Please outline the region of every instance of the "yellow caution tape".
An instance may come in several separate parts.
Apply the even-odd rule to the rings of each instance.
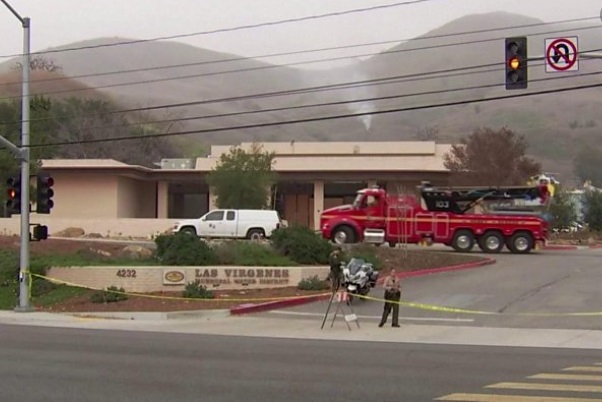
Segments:
[[[115,290],[100,289],[73,283],[35,274],[30,274],[31,276],[40,278],[53,283],[92,290],[138,297],[169,300],[191,301],[206,302],[240,302],[263,301],[272,301],[296,299],[312,298],[329,295],[331,293],[325,293],[301,296],[270,297],[266,298],[216,298],[210,299],[177,297],[175,296],[164,296],[127,292],[123,292]]]
[[[602,311],[594,312],[560,313],[506,313],[464,309],[413,302],[401,301],[394,301],[368,296],[353,294],[353,297],[384,303],[385,302],[416,309],[448,313],[483,315],[512,316],[538,316],[542,317],[567,316],[602,316]],[[323,296],[333,295],[332,292],[301,296],[274,297],[264,298],[225,298],[211,299],[189,298],[170,296],[164,296],[127,292],[123,292],[115,290],[100,289],[77,284],[27,272],[32,277],[37,277],[55,283],[92,290],[138,297],[157,299],[186,301],[209,302],[245,302],[274,301],[313,298]],[[31,287],[31,280],[29,286]]]
[[[384,299],[361,295],[357,294],[353,294],[353,297],[380,302],[385,302],[418,309],[433,311],[452,313],[484,315],[513,316],[539,316],[543,317],[564,316],[602,316],[602,311],[594,312],[561,313],[505,313],[463,309],[441,306],[411,302],[395,301],[391,301]]]

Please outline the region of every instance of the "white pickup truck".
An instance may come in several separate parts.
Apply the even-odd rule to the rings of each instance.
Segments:
[[[206,238],[244,238],[256,240],[263,238],[269,238],[274,230],[283,224],[276,210],[237,210],[221,209],[211,211],[197,219],[183,220],[179,221],[174,225],[173,232],[182,232],[191,234]]]

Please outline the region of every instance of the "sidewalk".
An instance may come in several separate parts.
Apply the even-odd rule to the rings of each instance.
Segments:
[[[311,320],[286,320],[262,316],[248,316],[200,315],[194,319],[178,317],[167,319],[157,316],[141,314],[118,318],[80,317],[64,314],[40,313],[42,312],[18,313],[10,311],[0,311],[0,324],[71,328],[98,330],[117,330],[210,335],[263,337],[317,340],[388,342],[484,346],[540,347],[587,349],[602,349],[602,331],[583,330],[531,329],[496,328],[460,326],[422,325],[402,323],[401,328],[384,327],[379,329],[374,321],[360,320],[359,330],[352,322],[352,330],[349,330],[342,319],[337,320],[331,329],[329,320],[321,331],[321,319]]]

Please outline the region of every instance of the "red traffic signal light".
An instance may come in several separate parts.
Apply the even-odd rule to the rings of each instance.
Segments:
[[[13,214],[21,214],[21,183],[19,179],[9,178],[7,181],[7,196],[6,207],[8,211]]]
[[[528,81],[527,66],[528,57],[527,56],[527,38],[524,37],[505,38],[505,85],[507,90],[516,89],[523,89],[527,88]]]

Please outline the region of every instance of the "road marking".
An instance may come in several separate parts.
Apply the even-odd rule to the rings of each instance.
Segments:
[[[467,402],[602,402],[602,399],[580,398],[547,397],[512,395],[477,394],[469,394],[457,393],[434,399],[437,400],[458,401]]]
[[[573,367],[569,367],[562,370],[565,371],[579,371],[598,372],[602,372],[602,367],[581,366],[575,366]]]
[[[564,374],[560,374],[544,373],[542,374],[538,374],[527,377],[527,378],[536,379],[562,380],[590,381],[602,381],[602,376],[594,375],[584,375]]]
[[[435,318],[413,317],[399,317],[399,320],[412,321],[433,321],[456,322],[474,322],[474,319],[447,318]],[[322,317],[325,315],[320,313],[300,312],[273,311],[270,311],[270,314],[290,315],[297,316],[303,316]],[[381,319],[381,316],[367,316],[359,315],[356,317],[363,319],[373,319],[377,320]]]
[[[499,383],[486,386],[485,388],[519,389],[524,390],[534,390],[557,391],[582,392],[598,393],[602,391],[602,386],[594,385],[557,384],[531,383],[509,382],[503,382]]]

